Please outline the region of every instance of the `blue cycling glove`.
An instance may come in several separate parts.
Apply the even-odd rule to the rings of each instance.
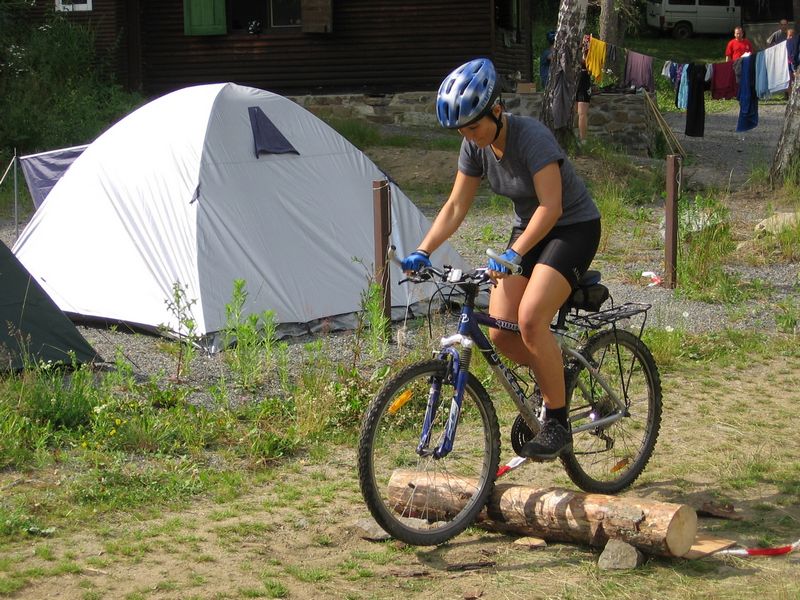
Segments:
[[[401,265],[403,272],[417,272],[423,268],[432,266],[427,253],[421,250],[417,250],[403,259],[402,258]]]
[[[502,259],[516,265],[520,265],[522,261],[522,257],[512,249],[508,248],[501,256]],[[489,270],[501,273],[510,274],[509,269],[492,258],[489,258],[488,265]]]

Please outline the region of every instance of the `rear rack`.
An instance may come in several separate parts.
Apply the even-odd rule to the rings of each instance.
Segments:
[[[588,329],[598,329],[606,325],[644,313],[646,319],[646,314],[652,305],[644,303],[628,302],[603,310],[595,312],[591,312],[575,311],[567,316],[566,320],[569,324]]]

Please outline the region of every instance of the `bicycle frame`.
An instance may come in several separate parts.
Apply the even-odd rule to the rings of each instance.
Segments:
[[[455,393],[451,403],[448,419],[441,444],[433,450],[428,450],[434,414],[440,406],[440,386],[437,381],[432,383],[423,424],[423,429],[417,451],[420,456],[431,455],[437,459],[445,456],[452,450],[468,376],[473,346],[477,348],[497,377],[534,435],[538,433],[540,425],[514,372],[504,364],[494,347],[479,326],[484,326],[520,334],[518,323],[495,318],[486,313],[476,310],[471,302],[466,302],[461,309],[458,330],[455,334],[442,338],[439,358],[444,360],[449,357],[452,361],[452,373],[455,378]],[[582,354],[568,345],[563,331],[554,330],[558,343],[564,355],[582,364],[617,406],[617,410],[611,415],[574,429],[573,434],[611,424],[625,416],[626,405],[597,370]],[[578,380],[578,386],[585,395],[591,394],[583,381]]]

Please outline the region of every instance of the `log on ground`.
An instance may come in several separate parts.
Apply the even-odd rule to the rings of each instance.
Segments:
[[[553,488],[540,489],[510,484],[497,484],[487,506],[478,517],[479,524],[486,529],[538,536],[548,541],[572,542],[601,547],[611,538],[622,540],[650,554],[678,557],[688,552],[697,535],[697,514],[687,505],[623,496],[592,494]],[[414,506],[429,518],[437,513],[445,515],[458,511],[477,487],[475,481],[450,475],[423,473],[405,470],[396,470],[389,481],[389,495],[395,506],[402,507],[406,514],[415,513]]]

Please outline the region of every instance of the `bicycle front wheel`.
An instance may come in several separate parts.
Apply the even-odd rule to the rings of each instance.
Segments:
[[[384,530],[396,538],[412,545],[437,545],[453,537],[472,523],[487,501],[493,488],[499,460],[500,437],[496,414],[486,390],[471,373],[468,377],[452,451],[437,459],[432,452],[441,443],[455,390],[451,362],[443,360],[428,360],[408,366],[387,382],[369,406],[362,425],[358,457],[359,477],[362,494],[373,517]],[[419,451],[424,418],[429,401],[437,406],[432,419],[430,441],[423,450]]]
[[[661,421],[662,399],[660,377],[652,354],[639,338],[626,330],[608,330],[591,337],[581,352],[625,405],[621,418],[612,423],[603,425],[601,421],[617,412],[617,404],[583,364],[568,371],[566,387],[570,423],[573,431],[573,452],[562,457],[565,469],[572,481],[584,491],[598,493],[617,493],[632,484],[645,468],[655,447]]]

